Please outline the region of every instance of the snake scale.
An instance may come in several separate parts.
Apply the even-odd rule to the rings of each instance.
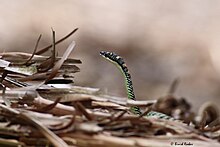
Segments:
[[[127,93],[127,95],[128,99],[135,100],[136,100],[133,88],[132,79],[131,81],[131,76],[125,63],[123,59],[123,58],[112,52],[102,51],[101,50],[100,54],[103,58],[109,61],[117,66],[120,70],[124,77],[125,81],[125,85]],[[151,111],[146,114],[146,117],[152,117],[162,119],[166,119],[173,120],[174,118],[162,113],[154,111]],[[132,113],[136,114],[141,115],[142,113],[139,107],[137,106],[132,106],[130,109]]]

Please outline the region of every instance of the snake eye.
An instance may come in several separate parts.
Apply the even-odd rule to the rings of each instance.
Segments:
[[[102,52],[101,50],[100,55],[105,57],[109,57],[109,52],[103,51]]]
[[[105,51],[100,51],[100,55],[104,55],[103,56],[105,55]]]

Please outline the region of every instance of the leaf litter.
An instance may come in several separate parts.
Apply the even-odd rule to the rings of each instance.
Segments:
[[[179,83],[179,79],[175,79],[166,95],[155,100],[137,101],[127,100],[127,98],[112,96],[97,88],[83,87],[74,84],[74,74],[80,71],[78,64],[81,64],[81,60],[68,57],[74,50],[76,43],[73,41],[65,51],[62,57],[57,57],[56,49],[56,45],[60,43],[75,33],[79,29],[77,28],[64,37],[56,41],[55,38],[55,31],[52,29],[52,44],[38,51],[37,50],[42,35],[39,36],[32,54],[20,52],[6,52],[0,54],[1,89],[0,108],[0,146],[55,146],[59,147],[72,146],[81,146],[85,147],[90,146],[104,146],[108,147],[125,146],[139,146],[168,147],[179,144],[198,146],[220,146],[220,127],[219,110],[214,104],[208,103],[203,104],[198,113],[192,112],[190,103],[184,98],[178,98],[174,96],[175,91]],[[170,120],[151,118],[146,118],[145,114],[152,110],[161,112],[171,116],[177,120]],[[138,106],[143,110],[144,114],[139,116],[130,113],[128,108],[132,106]],[[44,56],[43,53],[47,52],[51,48],[51,56]]]

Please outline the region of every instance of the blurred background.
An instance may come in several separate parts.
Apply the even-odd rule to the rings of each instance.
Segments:
[[[76,74],[75,83],[77,85],[93,87],[99,87],[114,95],[126,97],[123,78],[116,67],[109,63],[99,56],[99,51],[103,50],[116,52],[124,58],[129,68],[132,75],[136,95],[138,99],[155,99],[166,94],[174,78],[180,78],[180,83],[175,93],[176,97],[186,97],[192,104],[194,110],[198,109],[200,105],[207,101],[211,101],[218,106],[220,105],[220,7],[220,1],[216,0],[208,1],[194,0],[190,1],[174,0],[141,0],[137,1],[129,0],[113,0],[109,1],[97,0],[90,1],[82,0],[46,0],[42,1],[34,0],[1,0],[0,5],[0,46],[1,52],[8,51],[23,51],[32,53],[35,44],[39,34],[44,35],[40,43],[39,48],[46,46],[52,42],[51,31],[51,27],[55,30],[57,39],[61,38],[76,28],[80,28],[73,36],[58,46],[60,56],[71,41],[75,39],[77,46],[71,56],[82,60],[81,72]]]

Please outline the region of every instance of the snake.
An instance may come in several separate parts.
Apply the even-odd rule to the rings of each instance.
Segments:
[[[128,99],[133,100],[135,101],[136,99],[134,92],[133,84],[131,79],[131,75],[125,62],[123,58],[115,53],[114,52],[102,51],[101,50],[100,54],[103,58],[117,66],[118,68],[121,72],[124,78],[126,90]],[[155,111],[150,111],[144,116],[148,117],[152,117],[156,118],[163,119],[173,120],[174,118],[163,113]],[[132,106],[130,109],[130,110],[133,114],[140,115],[142,114],[141,109],[137,106]]]

